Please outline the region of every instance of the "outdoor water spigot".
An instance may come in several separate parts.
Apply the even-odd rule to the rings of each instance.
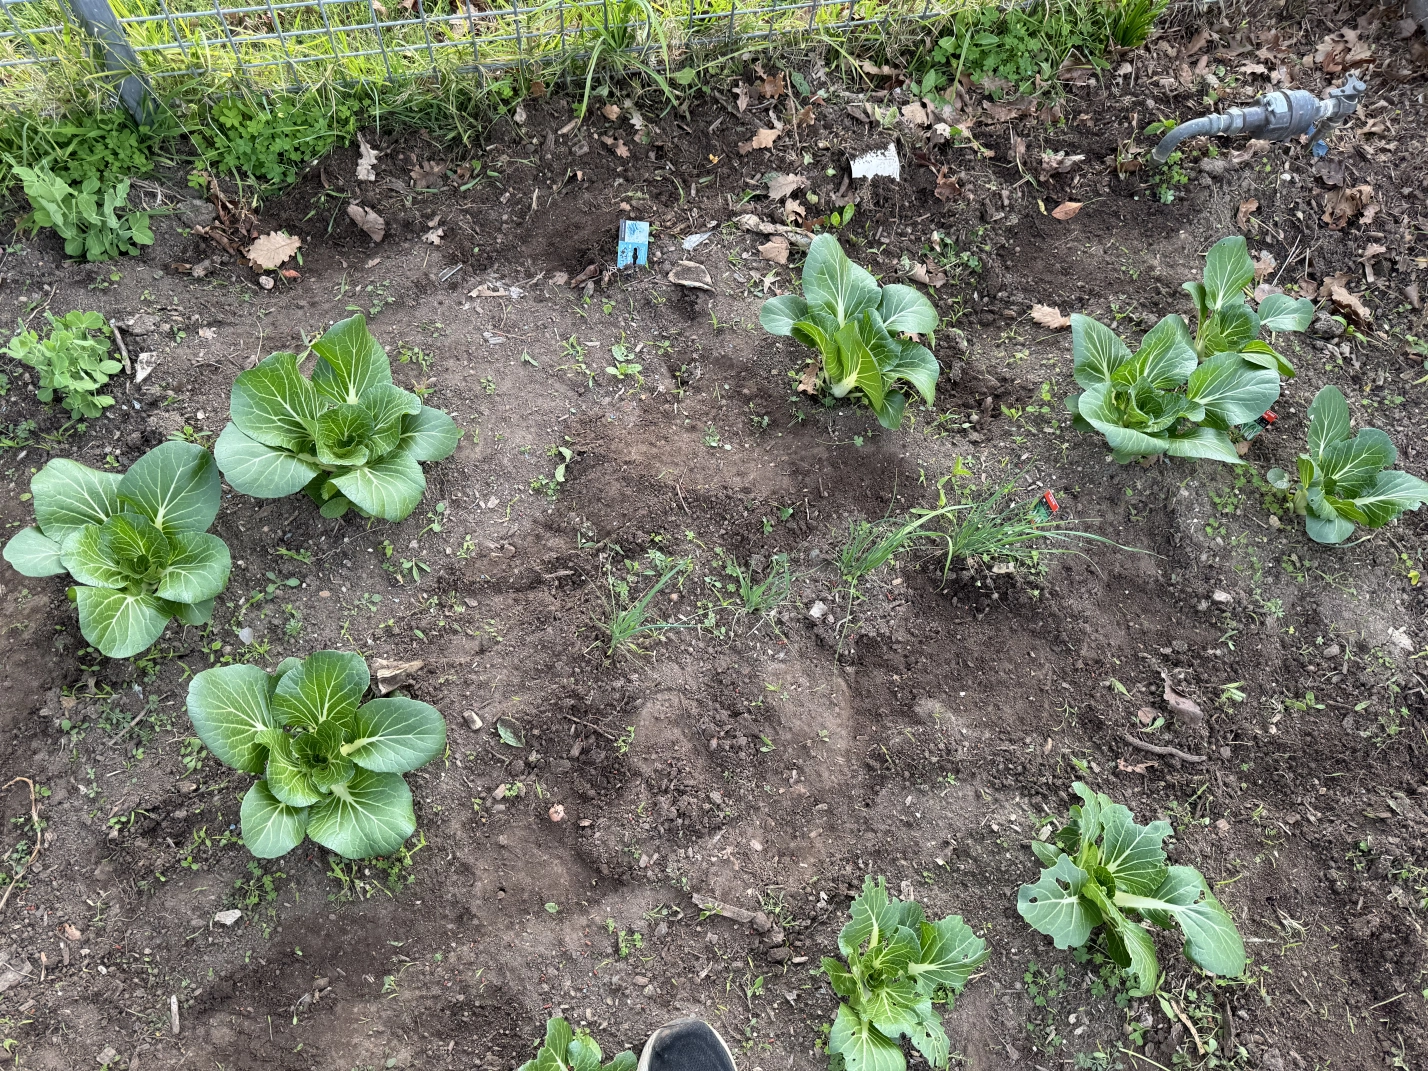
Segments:
[[[1277,91],[1262,95],[1247,107],[1233,107],[1221,114],[1204,116],[1178,125],[1165,136],[1152,153],[1152,161],[1163,165],[1179,143],[1189,137],[1228,134],[1246,134],[1273,142],[1282,142],[1300,135],[1318,133],[1319,137],[1314,146],[1315,155],[1323,155],[1327,150],[1326,139],[1343,119],[1354,113],[1366,89],[1365,83],[1351,74],[1343,86],[1331,89],[1327,98],[1318,99],[1308,90]]]

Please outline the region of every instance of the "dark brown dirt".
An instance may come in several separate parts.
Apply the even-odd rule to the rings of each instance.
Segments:
[[[816,972],[865,873],[883,874],[939,914],[960,913],[989,941],[993,957],[945,1022],[965,1067],[1417,1067],[1424,1056],[1425,710],[1415,655],[1426,643],[1421,513],[1346,549],[1311,544],[1255,473],[1292,461],[1317,387],[1337,381],[1422,474],[1421,315],[1403,295],[1421,272],[1423,126],[1412,85],[1375,84],[1368,113],[1387,132],[1343,131],[1333,155],[1378,195],[1377,231],[1320,224],[1326,190],[1301,149],[1279,148],[1216,178],[1193,165],[1173,204],[1101,163],[1150,113],[1191,115],[1199,102],[1173,75],[1189,33],[1136,60],[1139,82],[1073,87],[1056,126],[1031,118],[976,127],[989,160],[900,127],[906,181],[860,187],[849,252],[888,278],[922,259],[933,239],[966,255],[935,299],[957,329],[938,332],[938,405],[889,435],[860,409],[822,406],[795,392],[803,354],[757,329],[758,302],[790,284],[731,221],[770,170],[808,173],[822,212],[841,187],[849,155],[890,136],[846,113],[846,88],[811,77],[829,100],[770,152],[737,153],[763,119],[710,100],[683,117],[644,105],[648,146],[623,117],[562,136],[568,105],[528,102],[525,127],[497,127],[480,158],[489,176],[465,192],[412,190],[402,156],[430,146],[390,144],[364,200],[388,220],[380,247],[345,221],[354,157],[339,152],[261,216],[305,238],[301,278],[267,292],[231,264],[199,279],[170,270],[214,255],[213,245],[165,220],[156,248],[116,266],[65,265],[44,239],[12,250],[1,299],[26,316],[30,298],[138,320],[128,344],[162,358],[144,385],[120,377],[114,410],[82,433],[4,450],[7,526],[28,521],[28,475],[49,455],[123,466],[182,427],[217,434],[235,372],[361,308],[407,381],[424,383],[468,433],[453,458],[430,467],[427,501],[402,525],[321,520],[306,501],[227,498],[215,529],[232,547],[236,571],[210,631],[172,629],[146,657],[122,664],[85,653],[60,582],[0,576],[0,784],[22,775],[44,786],[45,851],[0,916],[0,950],[33,976],[0,995],[0,1029],[21,1068],[84,1068],[111,1047],[118,1066],[220,1068],[515,1067],[554,1012],[591,1025],[610,1053],[681,1013],[714,1020],[749,1068],[818,1067],[834,997]],[[1299,371],[1243,469],[1184,463],[1121,467],[1064,420],[1070,340],[1029,320],[1032,302],[1091,313],[1132,335],[1187,304],[1178,288],[1251,196],[1261,204],[1248,238],[1287,267],[1280,284],[1346,271],[1360,292],[1366,243],[1387,244],[1366,295],[1375,320],[1350,339],[1305,339],[1288,347]],[[261,662],[335,646],[424,663],[410,690],[447,714],[451,754],[411,777],[421,829],[406,859],[344,865],[310,843],[277,863],[255,864],[232,839],[246,777],[185,759],[187,677],[221,659]],[[1026,844],[1081,779],[1176,829],[1172,858],[1201,867],[1237,919],[1253,957],[1244,983],[1208,983],[1163,939],[1164,990],[1187,1015],[1106,991],[1095,965],[1056,951],[1016,915],[1015,888],[1038,872]],[[933,503],[938,479],[953,489],[1055,489],[1072,524],[1149,554],[1101,547],[1009,574],[961,563],[944,586],[939,568],[909,555],[866,579],[853,606],[831,565],[852,521]],[[656,604],[672,628],[644,640],[645,654],[604,658],[601,620],[615,579],[642,593],[663,554],[695,567]],[[1140,707],[1162,709],[1162,669],[1208,713],[1203,727],[1169,725],[1157,738],[1209,760],[1184,766],[1125,745]],[[797,576],[789,600],[762,621],[731,608],[725,557],[756,568],[786,553]],[[656,222],[652,272],[594,277],[588,296],[554,281],[608,261],[621,216]],[[19,378],[0,417],[59,431]],[[717,293],[686,292],[664,278],[680,258],[707,265]],[[700,915],[693,893],[763,913],[753,926]],[[1041,150],[1086,154],[1072,173],[1038,181]],[[917,155],[956,176],[962,195],[943,202]],[[612,344],[629,346],[642,379],[609,376]],[[553,498],[532,482],[552,478],[558,445],[576,454]],[[1373,38],[1386,70],[1407,57],[1386,29]],[[492,729],[503,716],[520,724],[527,746],[513,750]],[[5,790],[5,818],[29,814],[23,784]],[[1086,206],[1066,223],[1042,214],[1066,199]],[[1314,22],[1294,46],[1301,55],[1331,28]],[[1029,181],[1018,172],[1011,135],[1026,139]],[[211,920],[226,906],[244,911],[231,929]],[[677,240],[714,227],[691,253]],[[421,241],[439,215],[442,245]]]

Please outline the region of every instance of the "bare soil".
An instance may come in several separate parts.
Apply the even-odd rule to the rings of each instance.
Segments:
[[[1198,115],[1209,74],[1304,55],[1345,20],[1296,19],[1275,44],[1228,29],[1189,55],[1194,28],[1168,35],[1103,84],[1071,85],[1058,109],[974,126],[990,157],[934,141],[927,128],[855,119],[848,104],[907,104],[799,63],[824,102],[770,149],[739,154],[769,110],[739,112],[731,85],[680,115],[641,101],[648,145],[624,115],[572,130],[566,102],[527,101],[525,123],[491,129],[474,186],[423,192],[409,174],[431,145],[382,140],[377,184],[356,186],[354,153],[339,152],[260,212],[260,224],[304,237],[300,277],[267,290],[230,260],[198,278],[175,268],[215,257],[201,206],[159,222],[157,246],[117,265],[69,265],[45,237],[10,248],[0,298],[13,313],[98,307],[160,363],[145,383],[116,379],[118,405],[79,434],[39,406],[17,367],[0,425],[36,421],[29,445],[3,450],[6,526],[28,523],[27,478],[50,455],[121,467],[181,429],[217,434],[235,373],[360,308],[393,356],[397,378],[426,388],[467,432],[454,457],[429,467],[427,500],[402,524],[322,520],[305,499],[262,502],[227,493],[215,530],[231,545],[236,570],[209,631],[173,627],[146,657],[117,663],[86,652],[61,582],[0,575],[0,784],[22,776],[43,787],[44,850],[0,915],[0,950],[20,979],[0,993],[0,1036],[19,1067],[225,1068],[515,1068],[555,1012],[591,1026],[611,1053],[679,1014],[714,1021],[748,1068],[817,1068],[836,1000],[817,971],[865,874],[881,874],[936,914],[961,913],[989,942],[993,956],[945,1020],[961,1067],[1420,1067],[1425,1057],[1425,696],[1415,657],[1427,644],[1422,513],[1342,549],[1313,545],[1261,478],[1300,449],[1308,400],[1325,381],[1342,385],[1362,422],[1390,431],[1409,470],[1422,474],[1425,403],[1416,282],[1424,265],[1421,72],[1381,10],[1366,30],[1380,74],[1361,113],[1317,168],[1303,147],[1277,146],[1238,166],[1196,149],[1172,203],[1103,162],[1153,115]],[[244,778],[193,752],[183,701],[190,674],[227,659],[262,663],[330,647],[422,663],[407,689],[448,716],[450,756],[411,776],[420,827],[405,858],[346,866],[313,845],[260,866],[234,840]],[[1279,285],[1346,272],[1374,316],[1354,332],[1288,342],[1298,373],[1242,468],[1179,462],[1121,467],[1066,421],[1070,339],[1029,319],[1033,302],[1093,314],[1131,336],[1188,304],[1179,288],[1251,198],[1250,249],[1274,256]],[[888,434],[863,409],[822,405],[795,390],[805,354],[757,328],[758,303],[791,282],[731,220],[749,211],[781,222],[783,207],[756,196],[770,171],[809,175],[820,216],[841,192],[858,198],[844,246],[889,279],[943,247],[950,277],[934,300],[956,326],[935,339],[944,372],[935,407]],[[1028,930],[1015,911],[1016,886],[1038,873],[1026,841],[1067,805],[1076,778],[1175,826],[1172,859],[1202,868],[1236,918],[1253,956],[1244,982],[1209,982],[1159,940],[1174,1017]],[[1027,499],[1053,488],[1070,523],[1141,552],[1101,546],[1009,573],[903,557],[865,580],[854,603],[831,564],[852,522],[935,503],[940,478],[978,494],[1013,479]],[[616,580],[638,595],[652,582],[651,553],[693,558],[694,569],[655,603],[670,628],[609,659],[600,627]],[[789,599],[765,619],[734,612],[725,562],[761,570],[783,553],[797,576]],[[620,217],[655,223],[649,271],[608,273]],[[904,180],[844,185],[850,155],[898,140]],[[1369,184],[1378,210],[1335,231],[1320,219],[1330,194]],[[1150,740],[1206,759],[1186,764],[1127,744],[1143,707],[1168,720]],[[1162,672],[1206,711],[1203,725],[1178,724],[1164,709]],[[387,237],[375,247],[343,211],[353,192],[387,219]],[[8,852],[31,812],[23,781],[2,793]],[[713,292],[676,287],[665,275],[681,259],[707,267]],[[757,913],[747,924],[699,910],[695,894]],[[1041,177],[1042,151],[1086,156],[1072,171]],[[1295,84],[1321,89],[1322,70],[1293,65]],[[640,375],[608,375],[617,343]],[[1266,89],[1264,74],[1246,74],[1228,98]],[[557,446],[573,451],[563,484],[553,481]],[[1085,206],[1066,222],[1046,213],[1068,199]],[[519,729],[523,748],[501,742],[498,718]]]

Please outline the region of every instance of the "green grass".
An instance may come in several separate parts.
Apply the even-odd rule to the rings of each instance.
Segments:
[[[631,653],[644,653],[636,642],[640,637],[668,629],[688,626],[678,623],[664,622],[653,619],[652,602],[664,588],[691,568],[692,563],[687,559],[673,559],[664,561],[662,571],[655,582],[637,599],[631,602],[627,582],[615,578],[612,572],[607,572],[604,602],[604,618],[595,622],[607,636],[606,654],[611,656],[620,651]]]

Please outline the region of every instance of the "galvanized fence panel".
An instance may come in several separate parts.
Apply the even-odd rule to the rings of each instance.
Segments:
[[[767,0],[546,0],[526,5],[519,0],[499,0],[505,7],[474,0],[259,0],[231,5],[219,0],[107,0],[138,62],[137,74],[161,93],[178,79],[201,79],[208,88],[296,89],[329,80],[345,82],[470,73],[520,67],[538,77],[541,70],[565,70],[572,61],[589,62],[614,53],[634,53],[655,70],[675,70],[688,52],[712,46],[767,43],[778,37],[816,32],[846,33],[863,27],[925,17],[978,3],[974,0]],[[84,31],[75,13],[103,0],[0,0],[0,99],[60,100],[65,82],[75,85],[106,77],[104,47]]]

